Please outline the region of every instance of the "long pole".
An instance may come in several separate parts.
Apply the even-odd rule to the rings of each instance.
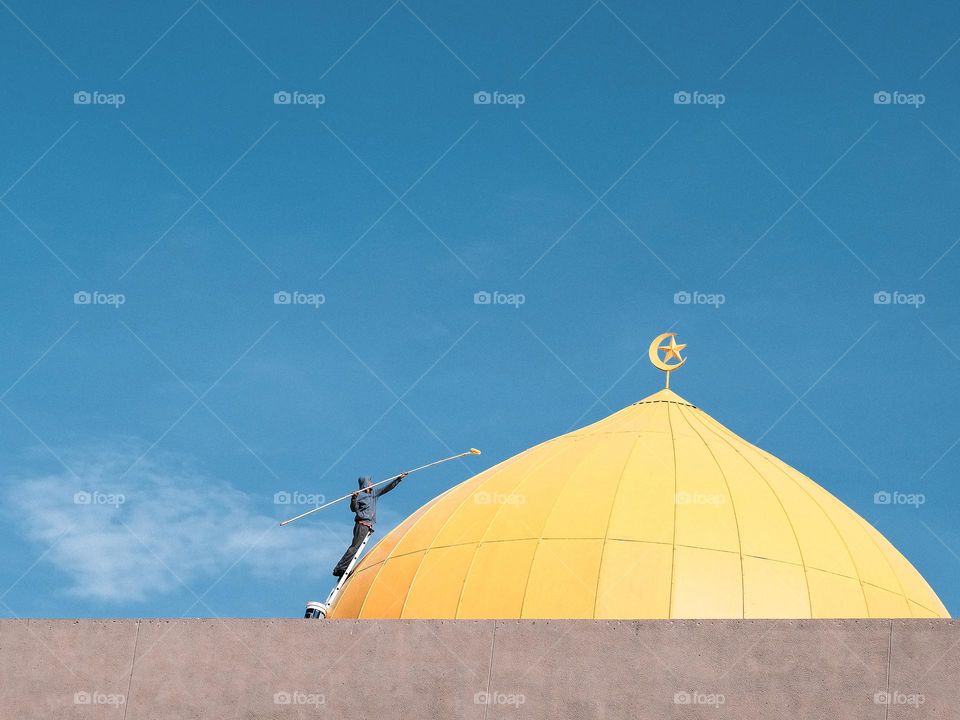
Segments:
[[[400,474],[408,475],[421,470],[468,455],[478,455],[482,453],[477,448],[471,448],[470,450],[417,467]],[[356,494],[352,492],[348,494],[319,506],[297,516],[281,522],[281,526],[287,525],[306,516],[349,498]],[[363,490],[354,492],[361,492],[385,483],[391,482],[399,476],[398,475],[372,484]]]

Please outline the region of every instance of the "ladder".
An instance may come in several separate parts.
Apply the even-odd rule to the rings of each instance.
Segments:
[[[351,560],[347,568],[335,586],[330,592],[324,602],[311,601],[307,603],[304,619],[324,619],[333,602],[339,595],[359,561],[367,544],[374,533],[370,532],[366,536]]]

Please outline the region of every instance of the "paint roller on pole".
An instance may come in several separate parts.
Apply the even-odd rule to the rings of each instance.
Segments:
[[[447,462],[469,455],[481,455],[481,450],[471,447],[468,451],[448,457],[423,465],[400,474],[401,475],[409,475],[427,468]],[[280,525],[284,526],[318,511],[337,503],[350,498],[357,492],[355,491],[319,506],[297,516],[281,522]],[[397,478],[400,475],[396,475],[389,478],[370,485],[366,490],[382,484],[390,482]]]

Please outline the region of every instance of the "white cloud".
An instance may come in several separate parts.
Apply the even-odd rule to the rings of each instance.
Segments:
[[[316,517],[280,529],[274,510],[272,488],[258,501],[263,506],[258,510],[250,496],[224,481],[204,474],[177,456],[153,452],[127,472],[144,450],[139,444],[129,443],[62,453],[65,463],[74,471],[23,478],[11,484],[7,503],[28,539],[38,544],[38,554],[51,547],[42,561],[51,563],[69,578],[65,590],[75,597],[114,602],[140,601],[158,593],[185,592],[180,580],[199,595],[236,563],[233,573],[248,571],[260,577],[281,578],[298,571],[326,576],[350,539],[351,523]],[[293,515],[309,506],[282,506]]]

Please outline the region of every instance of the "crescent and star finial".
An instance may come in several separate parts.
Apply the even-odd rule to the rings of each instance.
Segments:
[[[666,388],[669,389],[670,373],[683,365],[687,358],[680,355],[680,351],[684,350],[687,346],[686,344],[677,344],[676,339],[677,333],[668,332],[658,335],[651,343],[648,350],[650,362],[658,369],[666,373]],[[661,344],[669,337],[669,344]],[[669,364],[671,360],[677,360],[673,364]],[[660,352],[664,352],[661,358]]]

